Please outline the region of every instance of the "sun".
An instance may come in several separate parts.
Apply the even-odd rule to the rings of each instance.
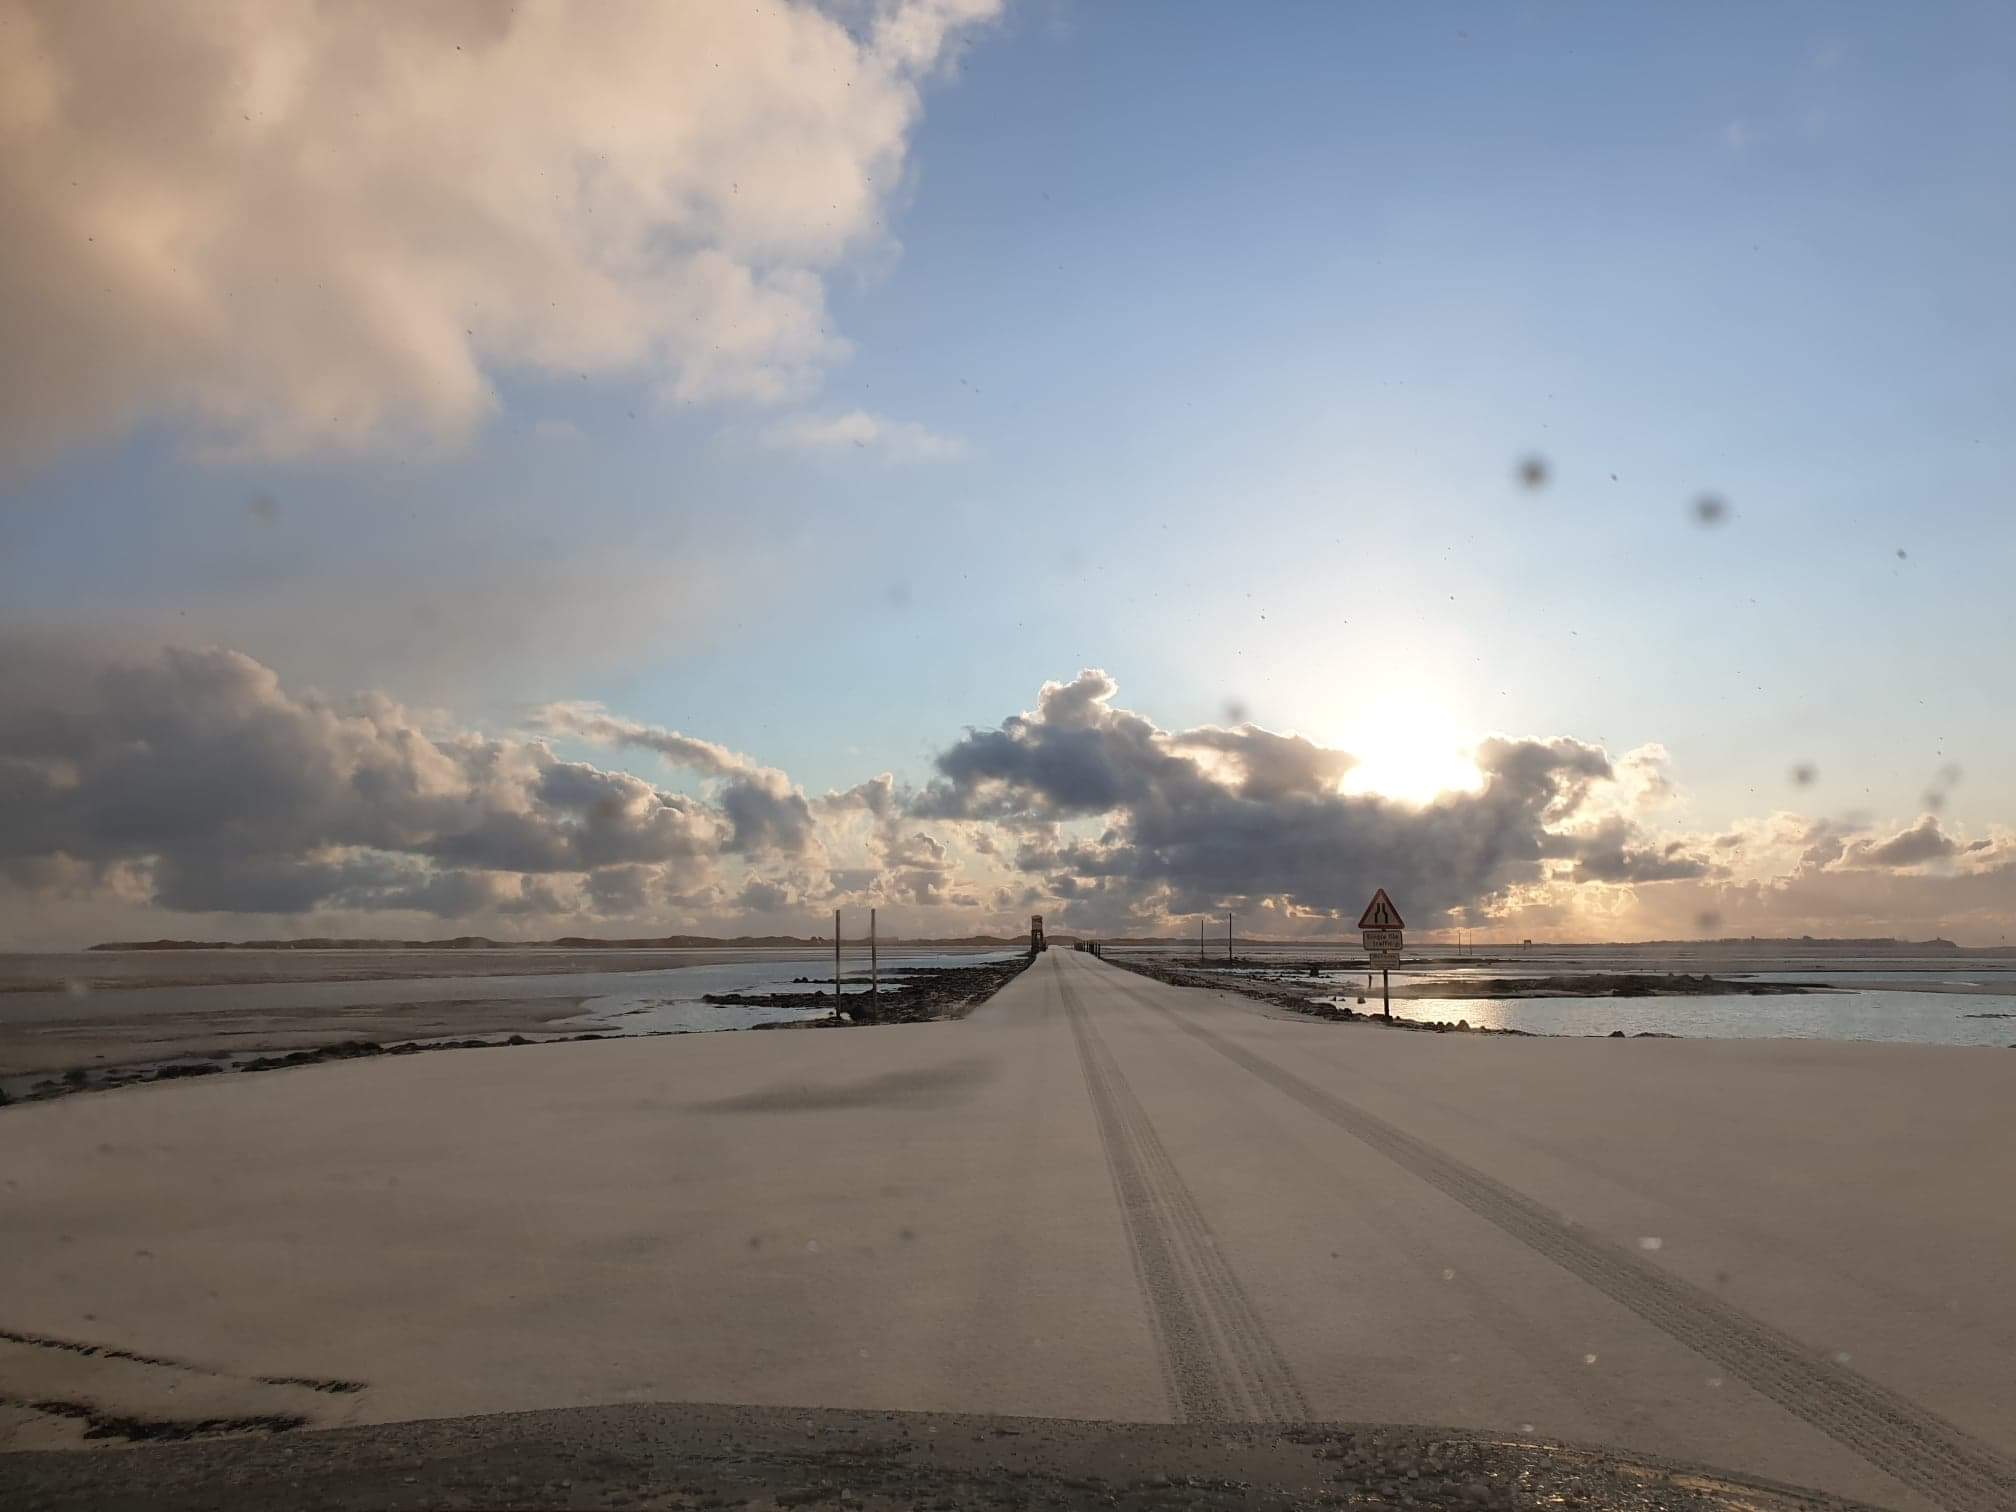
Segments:
[[[1354,709],[1348,721],[1340,721],[1340,738],[1333,742],[1359,759],[1340,787],[1347,795],[1374,794],[1412,804],[1426,804],[1445,792],[1475,792],[1484,784],[1470,753],[1478,737],[1445,706],[1428,697],[1404,694],[1384,697],[1362,709]]]

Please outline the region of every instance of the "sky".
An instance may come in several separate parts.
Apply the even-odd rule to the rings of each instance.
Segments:
[[[323,7],[304,0],[179,0],[139,11],[0,0],[0,181],[12,211],[0,258],[0,948],[63,948],[113,936],[814,934],[840,906],[917,936],[1020,929],[1179,934],[1230,908],[1257,934],[1338,936],[1384,884],[1417,930],[1569,940],[1800,934],[2008,941],[2016,914],[2016,718],[2010,700],[2016,189],[2016,17],[1999,5],[1093,5],[1064,0]]]

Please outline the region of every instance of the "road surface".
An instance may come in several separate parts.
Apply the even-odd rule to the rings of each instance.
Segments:
[[[39,1400],[136,1420],[298,1418],[317,1426],[590,1404],[671,1401],[941,1411],[1180,1423],[1341,1421],[1439,1424],[1622,1447],[1904,1508],[1986,1512],[2016,1504],[2016,1298],[2005,1277],[2016,1243],[2016,1165],[2006,1051],[1807,1042],[1577,1041],[1427,1034],[1285,1017],[1228,994],[1168,987],[1081,954],[1053,949],[967,1022],[733,1034],[438,1054],[140,1088],[1,1112],[0,1381],[0,1428],[17,1446],[59,1441]]]

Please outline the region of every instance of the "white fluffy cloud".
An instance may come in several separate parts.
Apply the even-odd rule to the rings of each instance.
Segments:
[[[765,432],[765,441],[773,447],[810,451],[869,450],[890,463],[908,463],[957,460],[967,455],[964,442],[954,437],[940,435],[915,422],[896,421],[858,409],[834,416],[799,415],[774,425]]]
[[[845,348],[828,324],[822,275],[847,256],[887,241],[884,212],[901,177],[922,80],[1000,0],[882,0],[836,12],[801,3],[730,5],[704,0],[531,0],[366,7],[293,0],[172,0],[136,6],[0,0],[0,193],[10,210],[0,254],[0,301],[12,314],[0,374],[11,398],[0,421],[0,459],[21,460],[155,416],[179,421],[213,450],[273,455],[459,440],[494,407],[494,378],[512,369],[636,380],[670,402],[801,397]]]
[[[785,773],[759,764],[716,743],[614,716],[594,703],[550,704],[534,714],[536,727],[605,746],[653,751],[673,764],[722,781],[716,798],[732,826],[728,849],[745,855],[775,849],[795,855],[804,852],[812,840],[814,824],[811,806]]]

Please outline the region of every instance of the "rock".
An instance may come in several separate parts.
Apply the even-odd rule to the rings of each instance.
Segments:
[[[1611,1031],[1608,1037],[1615,1038],[1627,1038],[1624,1030],[1616,1029]]]

